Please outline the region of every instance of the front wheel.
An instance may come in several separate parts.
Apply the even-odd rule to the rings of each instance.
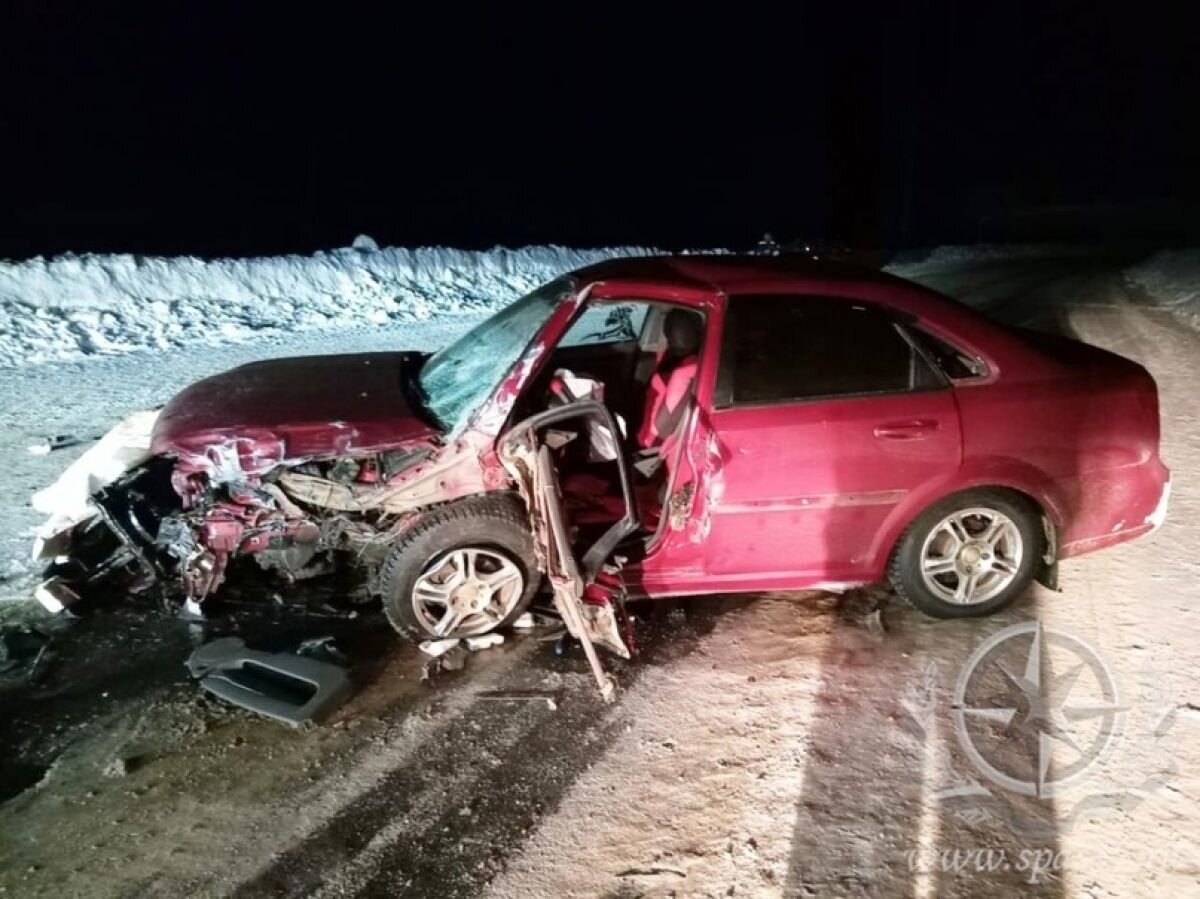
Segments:
[[[401,634],[416,640],[460,638],[479,635],[510,625],[530,604],[540,582],[535,550],[524,511],[518,501],[506,495],[462,500],[437,509],[399,538],[390,551],[381,576],[383,606],[391,625]]]
[[[1045,540],[1037,511],[1028,502],[1005,491],[982,489],[967,491],[940,501],[921,514],[906,531],[892,556],[889,577],[897,593],[920,611],[938,618],[983,617],[1011,605],[1028,587],[1043,556]]]

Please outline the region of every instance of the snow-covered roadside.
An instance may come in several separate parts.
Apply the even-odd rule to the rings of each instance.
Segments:
[[[581,250],[550,246],[475,252],[445,248],[377,248],[371,240],[359,238],[355,246],[312,255],[213,260],[115,255],[83,255],[0,263],[0,369],[134,352],[269,341],[302,333],[333,334],[419,322],[444,322],[461,316],[476,317],[497,308],[560,273],[615,255],[644,255],[655,251],[637,246]],[[1017,260],[1036,261],[1086,257],[1085,248],[1048,245],[978,245],[938,247],[926,252],[901,254],[886,270],[917,280],[959,267]],[[1200,250],[1166,251],[1128,270],[1127,276],[1163,303],[1200,318]]]
[[[1037,244],[981,244],[945,245],[919,250],[902,251],[896,254],[886,268],[898,274],[904,271],[915,273],[925,270],[936,271],[962,266],[975,266],[992,262],[1012,262],[1018,260],[1059,259],[1093,255],[1096,251],[1092,248],[1081,245],[1041,243]]]
[[[0,369],[133,352],[258,342],[304,332],[332,333],[418,322],[435,322],[492,311],[562,272],[617,255],[645,255],[656,251],[636,246],[582,250],[551,246],[469,251],[441,247],[380,249],[368,238],[359,238],[353,247],[301,256],[206,260],[194,257],[165,258],[129,255],[74,255],[0,263]],[[942,248],[900,256],[890,270],[910,278],[956,266],[997,260],[1059,258],[1085,252],[1078,248],[1043,245],[978,245]]]
[[[1200,249],[1164,250],[1125,271],[1126,278],[1147,293],[1157,303],[1172,309],[1193,327],[1200,330]]]
[[[332,332],[471,316],[494,310],[560,273],[617,255],[644,255],[652,251],[634,247],[582,250],[554,247],[500,248],[479,252],[440,248],[376,248],[371,240],[360,238],[355,247],[303,256],[205,260],[193,257],[169,258],[126,255],[83,255],[0,263],[0,368],[134,351],[258,341],[301,332]]]

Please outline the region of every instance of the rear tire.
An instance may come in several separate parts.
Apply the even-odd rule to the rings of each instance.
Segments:
[[[985,617],[1009,606],[1027,590],[1037,571],[1045,551],[1045,539],[1038,509],[1021,496],[1001,489],[973,489],[945,498],[924,511],[905,531],[895,549],[889,567],[889,578],[898,595],[917,609],[936,618]]]
[[[506,627],[527,610],[541,582],[534,545],[523,504],[509,493],[460,500],[431,511],[392,545],[380,576],[383,609],[396,632],[415,641],[473,636]],[[444,616],[478,600],[482,609],[462,614],[461,622]],[[450,626],[440,633],[437,626],[440,621]]]

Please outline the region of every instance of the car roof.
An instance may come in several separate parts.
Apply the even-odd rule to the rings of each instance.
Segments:
[[[703,254],[613,258],[573,272],[578,283],[602,286],[601,297],[629,297],[644,292],[655,297],[697,303],[718,294],[733,296],[791,294],[801,303],[805,296],[830,296],[848,300],[883,304],[891,310],[914,318],[939,335],[985,359],[991,369],[1029,359],[1029,349],[1015,333],[992,322],[977,311],[930,288],[878,270],[844,263],[821,261],[798,255],[763,256]]]
[[[822,261],[799,255],[766,256],[762,255],[696,254],[629,257],[621,257],[603,261],[579,270],[573,274],[582,282],[619,282],[673,287],[678,289],[715,291],[727,294],[742,292],[764,293],[776,289],[780,292],[804,288],[805,284],[839,282],[847,284],[914,287],[910,283],[874,269],[837,262]]]

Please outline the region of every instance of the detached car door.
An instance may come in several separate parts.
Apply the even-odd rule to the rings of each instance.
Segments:
[[[961,463],[960,422],[952,389],[884,309],[844,297],[764,294],[728,297],[720,359],[710,423],[715,438],[710,489],[711,528],[706,545],[706,568],[713,574],[761,576],[780,582],[855,581],[877,576],[879,548],[874,541],[884,523],[910,493],[950,476]]]

